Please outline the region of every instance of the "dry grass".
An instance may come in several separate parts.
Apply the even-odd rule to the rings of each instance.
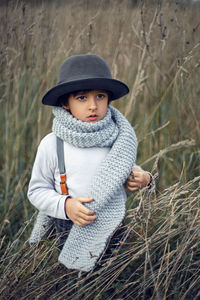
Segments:
[[[200,274],[199,262],[200,258],[199,237],[200,233],[199,214],[199,164],[200,108],[199,104],[200,46],[199,3],[192,4],[188,1],[118,1],[59,1],[1,1],[0,6],[1,23],[0,27],[1,37],[0,86],[1,96],[0,131],[1,137],[0,160],[0,234],[1,272],[0,294],[2,299],[142,299],[179,299],[184,300],[200,298],[199,288]],[[127,205],[126,238],[120,248],[109,261],[104,261],[103,267],[85,277],[78,278],[78,272],[67,270],[57,263],[57,252],[54,240],[44,242],[37,247],[30,248],[27,241],[33,224],[33,209],[26,198],[27,187],[37,146],[42,137],[51,130],[51,109],[40,105],[41,98],[45,91],[54,85],[60,64],[68,55],[89,52],[100,54],[107,60],[115,77],[126,82],[130,88],[130,94],[122,100],[117,101],[113,104],[122,111],[134,126],[139,140],[138,163],[158,176],[156,193],[150,197],[143,191],[133,195],[129,194]]]
[[[1,259],[1,267],[3,271],[0,288],[0,292],[4,299],[79,299],[83,297],[87,299],[122,299],[178,299],[198,299],[200,271],[199,267],[200,259],[199,237],[200,233],[200,196],[198,184],[200,177],[197,177],[183,185],[178,183],[166,189],[159,196],[153,195],[149,196],[144,192],[138,193],[136,197],[128,199],[132,208],[138,202],[137,206],[128,210],[127,217],[126,233],[119,249],[114,251],[112,257],[108,260],[104,260],[102,267],[84,277],[79,276],[78,272],[67,270],[57,263],[57,252],[54,240],[50,242],[46,241],[39,246],[30,248],[27,243],[21,244],[27,228],[31,226],[31,221],[18,232],[13,242],[8,245]]]

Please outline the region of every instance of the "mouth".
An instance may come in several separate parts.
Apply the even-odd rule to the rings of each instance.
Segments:
[[[88,116],[88,119],[92,121],[95,121],[96,120],[98,116],[95,114],[91,114],[93,115]]]

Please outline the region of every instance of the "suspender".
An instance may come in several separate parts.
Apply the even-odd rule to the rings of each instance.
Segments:
[[[66,195],[68,194],[68,190],[66,182],[66,174],[64,158],[64,145],[63,140],[58,137],[56,137],[57,150],[58,164],[60,175],[60,185],[62,194]]]

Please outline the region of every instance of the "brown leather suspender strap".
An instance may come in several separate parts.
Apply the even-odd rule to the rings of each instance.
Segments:
[[[63,195],[67,195],[68,194],[68,190],[66,180],[67,179],[65,167],[64,154],[64,145],[63,140],[58,137],[56,137],[57,150],[58,164],[60,175],[60,183],[61,191]]]

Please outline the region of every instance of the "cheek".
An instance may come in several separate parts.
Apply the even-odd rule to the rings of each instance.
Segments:
[[[74,111],[79,111],[79,106],[76,102],[72,102],[70,106],[70,110],[76,112]]]
[[[108,105],[108,101],[104,103],[103,106],[103,110],[106,114],[108,106]]]
[[[72,115],[76,117],[78,119],[82,120],[83,115],[84,117],[85,111],[84,105],[80,105],[80,103],[78,104],[74,104],[76,105],[71,106],[71,111]]]
[[[107,105],[103,105],[101,108],[101,112],[102,118],[106,115],[108,106]]]

